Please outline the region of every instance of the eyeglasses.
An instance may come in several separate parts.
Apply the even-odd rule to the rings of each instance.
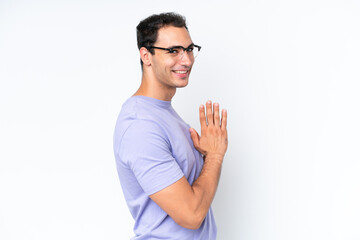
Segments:
[[[186,48],[182,46],[176,46],[169,48],[165,48],[153,46],[150,46],[149,49],[158,49],[167,51],[167,52],[170,56],[175,58],[180,59],[183,57],[185,51],[186,51],[189,57],[192,58],[196,58],[201,48],[202,47],[194,44],[191,44],[190,46]]]

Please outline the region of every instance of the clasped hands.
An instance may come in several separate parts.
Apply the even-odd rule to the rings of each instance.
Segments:
[[[219,104],[217,103],[212,104],[212,101],[206,101],[206,114],[204,105],[201,105],[199,109],[199,114],[201,129],[201,136],[197,133],[195,129],[190,128],[190,132],[193,143],[195,148],[205,157],[205,161],[210,158],[222,161],[228,146],[227,123],[227,110],[223,109],[220,116]]]

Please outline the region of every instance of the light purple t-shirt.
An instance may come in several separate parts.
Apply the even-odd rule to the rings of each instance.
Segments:
[[[141,240],[159,239],[200,240],[211,240],[216,239],[216,226],[211,207],[199,230],[193,230],[181,227],[171,217],[149,198],[149,196],[169,186],[185,176],[191,186],[202,170],[203,161],[200,153],[194,148],[189,131],[189,126],[179,116],[172,107],[170,101],[165,101],[143,96],[133,96],[124,103],[118,118],[114,134],[114,152],[121,186],[130,211],[135,221],[134,231],[135,235],[132,239]]]

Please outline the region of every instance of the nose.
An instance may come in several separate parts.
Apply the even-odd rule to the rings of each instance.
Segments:
[[[180,58],[180,61],[181,65],[191,66],[194,61],[194,59],[191,54],[192,53],[189,53],[186,51],[185,50]]]

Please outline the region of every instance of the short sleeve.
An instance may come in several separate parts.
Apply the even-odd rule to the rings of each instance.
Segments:
[[[164,131],[157,123],[147,120],[135,120],[126,131],[123,136],[120,146],[119,155],[122,160],[132,171],[139,184],[147,195],[150,195],[159,191],[169,186],[177,181],[184,175],[174,157],[172,156],[170,143],[167,139]]]

